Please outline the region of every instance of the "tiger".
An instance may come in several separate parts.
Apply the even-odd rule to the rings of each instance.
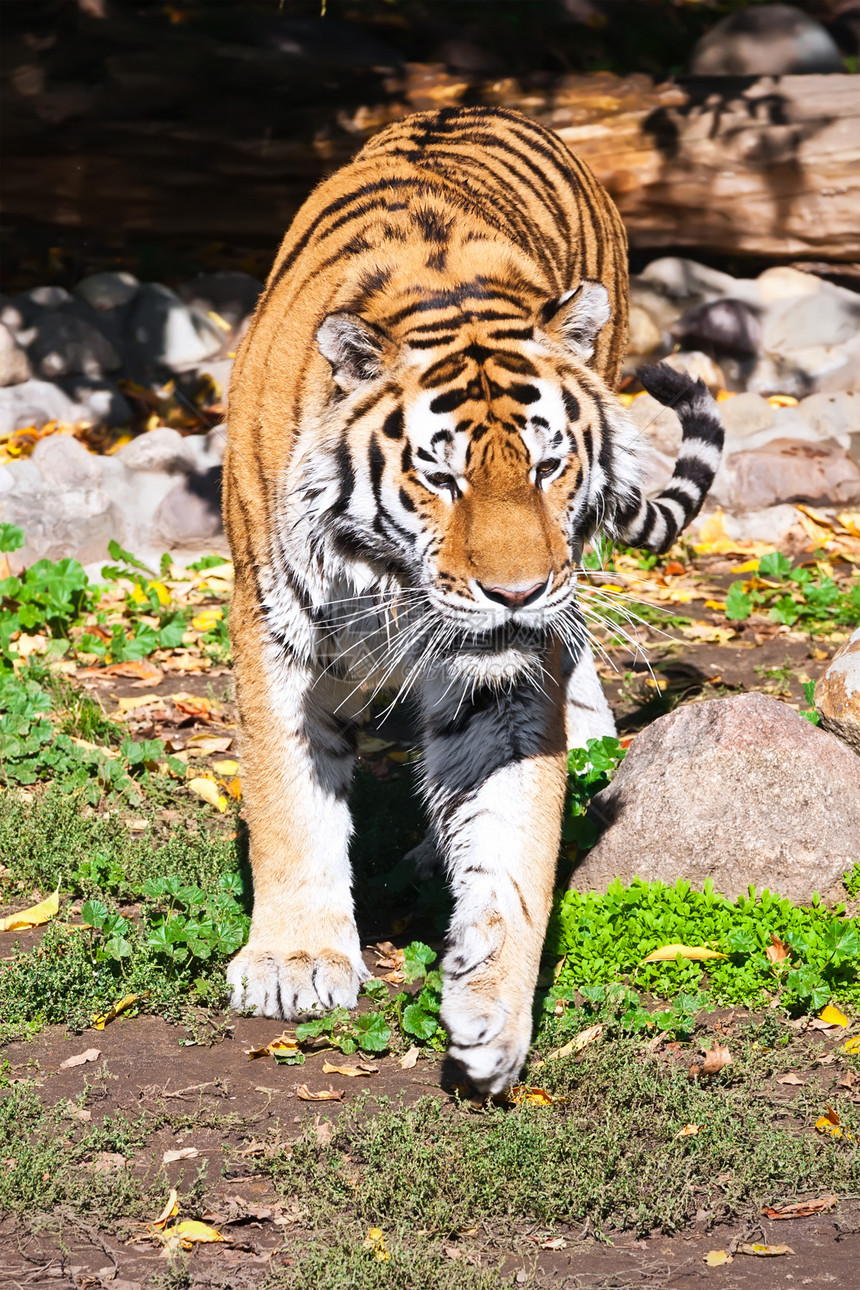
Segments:
[[[531,1041],[533,1000],[559,854],[568,750],[616,730],[596,669],[580,595],[584,545],[597,535],[664,553],[702,506],[719,463],[724,436],[716,404],[704,385],[662,364],[640,374],[646,390],[680,416],[682,441],[672,477],[656,499],[645,497],[636,429],[616,394],[628,337],[627,241],[617,208],[585,164],[550,130],[513,110],[479,105],[419,112],[387,126],[310,194],[286,234],[235,362],[228,397],[228,441],[223,470],[224,518],[236,574],[230,623],[254,900],[249,940],[226,969],[233,1007],[293,1022],[336,1007],[352,1008],[367,977],[353,908],[348,800],[358,731],[372,696],[397,686],[415,697],[421,720],[420,779],[435,848],[447,873],[454,903],[443,959],[442,1018],[452,1056],[481,1093],[499,1094],[518,1077]]]

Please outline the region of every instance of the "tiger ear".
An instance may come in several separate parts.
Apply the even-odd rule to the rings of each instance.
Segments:
[[[351,390],[381,374],[383,367],[384,352],[382,339],[373,328],[356,315],[344,312],[327,315],[318,329],[316,335],[319,350],[331,365],[335,382],[344,390]]]
[[[578,287],[547,303],[540,312],[538,324],[547,335],[563,344],[579,359],[588,359],[592,355],[596,338],[611,315],[608,291],[603,284],[592,280],[583,280]]]

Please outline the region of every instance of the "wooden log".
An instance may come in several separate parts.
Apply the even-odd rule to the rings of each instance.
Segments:
[[[697,79],[656,85],[644,74],[620,78],[609,73],[482,82],[448,74],[442,66],[408,65],[394,71],[367,67],[321,71],[311,62],[290,62],[277,53],[169,32],[155,46],[146,43],[126,16],[95,49],[84,46],[87,80],[68,47],[61,63],[37,64],[28,45],[12,41],[6,51],[4,213],[9,223],[61,228],[109,242],[130,234],[164,240],[226,241],[274,248],[312,185],[348,158],[382,125],[421,107],[489,102],[519,109],[552,126],[591,166],[618,203],[634,249],[686,248],[690,254],[722,253],[849,262],[860,259],[860,77],[846,75]]]

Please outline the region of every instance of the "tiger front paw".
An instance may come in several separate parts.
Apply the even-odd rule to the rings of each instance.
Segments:
[[[229,965],[226,976],[231,992],[231,1005],[234,1009],[289,1021],[295,1021],[321,1014],[339,1006],[350,1009],[356,1007],[360,985],[369,975],[361,961],[331,948],[313,952],[301,951],[285,952],[276,948],[248,945],[236,955]]]
[[[527,1058],[532,1033],[531,995],[525,1008],[519,1000],[504,999],[503,992],[485,979],[478,981],[447,981],[443,993],[441,1017],[450,1037],[449,1054],[463,1069],[471,1082],[481,1092],[494,1095],[503,1092],[515,1082]]]

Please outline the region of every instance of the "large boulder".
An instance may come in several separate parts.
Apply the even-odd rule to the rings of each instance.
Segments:
[[[19,346],[12,331],[0,321],[0,388],[22,383],[28,380],[31,376],[30,364],[25,350]]]
[[[689,69],[693,75],[757,76],[840,72],[844,68],[838,46],[823,25],[794,6],[783,4],[755,5],[732,14],[715,24],[695,45]]]
[[[672,883],[682,876],[699,889],[709,877],[717,890],[734,899],[752,884],[803,903],[815,893],[837,895],[842,877],[860,855],[860,758],[834,735],[814,726],[788,706],[758,692],[685,706],[658,720],[636,736],[612,783],[592,800],[593,819],[605,829],[597,844],[574,872],[570,885],[576,889],[604,891],[616,877],[627,883],[635,877]]]
[[[797,439],[774,439],[761,447],[728,455],[723,459],[710,494],[712,500],[739,513],[791,502],[802,502],[815,505],[846,505],[860,500],[860,468],[845,449],[833,441],[809,442]]]
[[[842,739],[860,755],[860,627],[852,635],[847,643],[839,649],[826,670],[817,682],[814,695],[816,707],[823,727]]]

